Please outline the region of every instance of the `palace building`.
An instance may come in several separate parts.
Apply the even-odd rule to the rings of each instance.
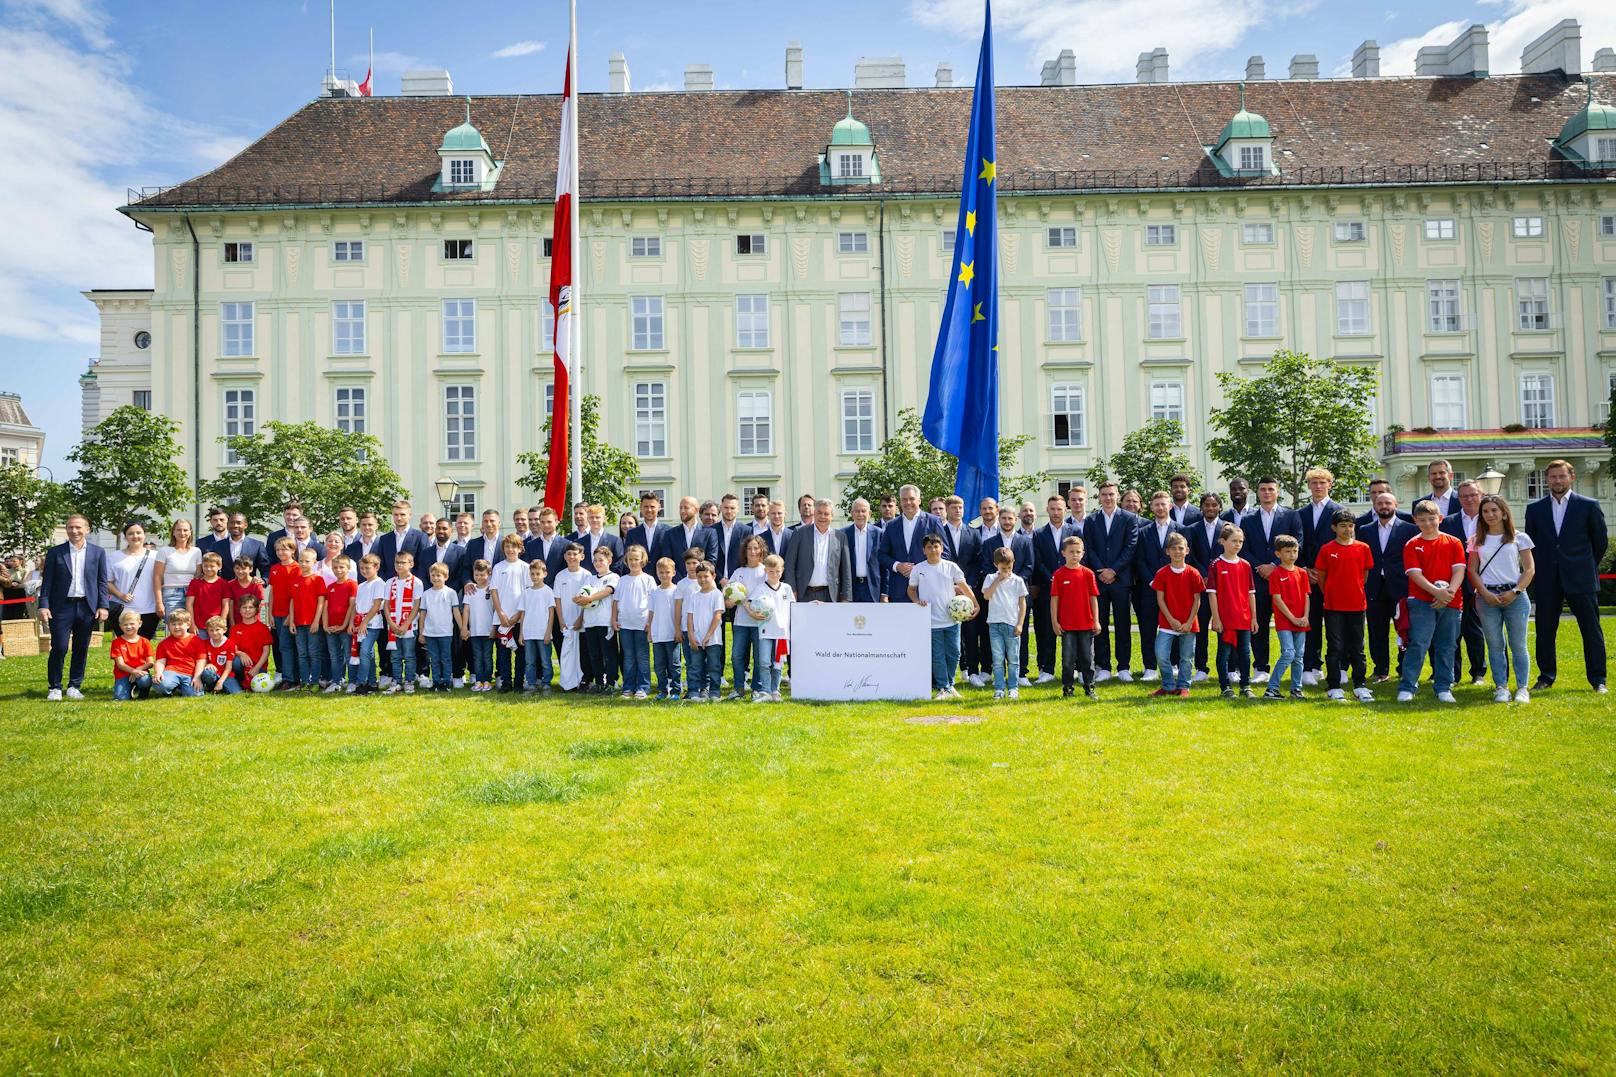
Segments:
[[[1539,495],[1543,463],[1561,455],[1576,463],[1579,489],[1609,502],[1615,492],[1599,435],[1616,372],[1616,57],[1606,48],[1583,73],[1577,24],[1566,21],[1526,50],[1520,75],[1490,75],[1480,26],[1445,49],[1422,49],[1417,77],[1380,77],[1373,42],[1358,49],[1353,77],[1319,78],[1311,56],[1271,79],[1255,57],[1243,81],[1172,83],[1164,51],[1141,55],[1138,84],[1075,86],[1070,52],[1044,66],[1043,85],[997,89],[1002,430],[1034,435],[1024,463],[1070,481],[1152,416],[1181,419],[1191,456],[1215,476],[1205,450],[1220,371],[1257,372],[1278,347],[1373,367],[1381,384],[1372,408],[1387,471],[1404,500],[1424,489],[1425,464],[1442,455],[1468,475],[1496,466],[1513,501]],[[85,376],[86,418],[139,401],[181,421],[190,470],[206,477],[233,464],[219,439],[276,418],[374,433],[421,505],[435,509],[434,480],[457,478],[462,509],[537,502],[517,485],[516,454],[542,448],[552,377],[548,276],[559,96],[449,96],[446,77],[412,79],[409,97],[322,97],[299,109],[221,167],[182,184],[135,193],[121,211],[152,236],[154,291],[85,293],[104,313],[103,359]],[[613,58],[613,92],[580,96],[582,388],[602,399],[603,437],[638,457],[643,490],[833,495],[910,407],[922,408],[952,252],[970,88],[905,86],[901,61],[861,62],[852,90],[801,90],[802,50],[791,49],[785,88],[714,92],[709,72],[693,68],[685,92],[631,92],[622,58]]]

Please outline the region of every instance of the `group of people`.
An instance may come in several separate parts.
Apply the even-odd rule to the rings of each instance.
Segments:
[[[1047,499],[1042,523],[1032,503],[981,502],[971,522],[959,497],[937,498],[923,508],[918,487],[851,505],[850,522],[835,527],[831,502],[804,494],[789,524],[784,502],[757,496],[743,517],[739,498],[681,498],[671,523],[653,493],[609,530],[602,505],[574,504],[568,533],[551,508],[517,509],[506,531],[498,511],[414,520],[408,501],[395,503],[387,531],[373,514],[341,509],[335,529],[321,537],[296,503],[285,506],[283,526],[259,541],[241,514],[214,509],[202,539],[181,519],[154,548],[139,523],[125,528],[123,549],[111,554],[89,543],[83,517],[67,519],[67,540],[45,556],[38,612],[50,627],[49,698],[81,698],[90,631],[105,619],[118,628],[111,650],[117,697],[279,691],[569,691],[705,701],[726,698],[777,701],[789,669],[790,609],[794,602],[914,602],[929,609],[933,692],[957,698],[959,681],[1014,699],[1025,686],[1053,681],[1058,653],[1063,694],[1094,696],[1096,683],[1133,680],[1133,624],[1137,620],[1143,678],[1158,696],[1185,697],[1214,671],[1223,696],[1295,697],[1317,684],[1333,699],[1373,700],[1370,683],[1398,678],[1397,699],[1413,699],[1428,659],[1436,699],[1452,703],[1454,684],[1492,674],[1495,700],[1522,702],[1555,682],[1559,616],[1568,605],[1579,624],[1589,684],[1604,692],[1607,664],[1596,595],[1607,530],[1598,502],[1572,492],[1573,466],[1557,459],[1544,472],[1549,494],[1528,505],[1520,527],[1505,499],[1453,478],[1445,460],[1430,465],[1431,492],[1405,512],[1384,479],[1369,485],[1370,511],[1360,516],[1330,498],[1334,477],[1321,467],[1307,473],[1308,501],[1286,508],[1273,477],[1194,496],[1187,475],[1148,495],[1100,482],[1091,510],[1084,485]],[[1527,635],[1532,600],[1537,610],[1537,679],[1530,680]]]

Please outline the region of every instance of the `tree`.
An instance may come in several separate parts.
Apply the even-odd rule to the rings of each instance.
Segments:
[[[66,459],[78,465],[78,474],[65,484],[72,508],[86,517],[92,530],[121,531],[129,522],[139,522],[155,534],[167,534],[167,521],[191,502],[192,492],[186,470],[175,461],[184,452],[175,437],[180,425],[169,418],[129,405],[118,407],[92,429]]]
[[[935,497],[946,497],[954,492],[957,458],[934,447],[923,437],[921,416],[916,409],[900,409],[898,430],[881,445],[877,455],[864,459],[844,489],[840,505],[844,514],[850,513],[853,501],[863,497],[874,506],[883,494],[896,492],[901,485],[912,484],[920,489],[923,506]],[[999,438],[1000,500],[1015,499],[1048,483],[1051,475],[1046,471],[1012,475],[1012,469],[1018,466],[1022,449],[1034,439],[1029,434]],[[974,516],[977,506],[967,506],[967,518]]]
[[[1147,501],[1155,491],[1169,489],[1169,481],[1174,475],[1183,474],[1190,477],[1192,490],[1201,488],[1201,477],[1182,448],[1185,433],[1180,422],[1169,419],[1152,419],[1123,437],[1119,451],[1106,460],[1099,461],[1087,471],[1087,479],[1097,484],[1111,478],[1122,490],[1137,489]]]
[[[609,519],[637,505],[637,494],[631,490],[639,480],[639,464],[631,453],[601,441],[599,437],[600,397],[586,394],[580,402],[581,435],[572,450],[581,453],[584,494],[582,498],[573,496],[569,477],[568,503],[582,500],[603,505]],[[549,463],[548,452],[530,451],[517,455],[517,464],[527,470],[517,481],[517,485],[542,495],[545,489]],[[551,423],[548,417],[542,427],[542,441],[548,446]],[[564,524],[568,518],[568,513],[562,513]]]
[[[1616,470],[1616,383],[1612,383],[1607,409],[1607,418],[1603,434],[1603,441],[1611,449],[1611,467]]]
[[[1249,379],[1227,371],[1216,376],[1227,405],[1212,410],[1208,419],[1217,434],[1207,445],[1224,478],[1243,477],[1254,483],[1261,476],[1274,476],[1294,504],[1300,504],[1305,493],[1304,475],[1311,467],[1329,468],[1341,489],[1363,487],[1376,469],[1376,437],[1372,429],[1370,405],[1376,392],[1377,376],[1373,370],[1281,349],[1276,351],[1261,376]]]
[[[62,485],[38,477],[34,468],[20,463],[0,466],[0,557],[18,553],[26,558],[37,555],[49,546],[56,527],[70,510],[67,494]]]
[[[201,484],[200,497],[205,505],[222,505],[245,514],[252,525],[279,526],[284,505],[293,499],[301,503],[304,514],[317,526],[334,526],[339,510],[345,506],[376,513],[385,520],[394,501],[409,496],[399,475],[384,458],[380,441],[370,434],[342,432],[313,422],[291,423],[271,420],[252,435],[219,438],[240,462]]]

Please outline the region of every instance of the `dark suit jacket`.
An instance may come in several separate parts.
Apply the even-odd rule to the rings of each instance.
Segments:
[[[937,532],[939,526],[935,517],[925,512],[918,512],[915,518],[909,545],[904,545],[904,520],[901,514],[883,528],[878,554],[881,572],[886,585],[886,591],[891,601],[908,601],[908,579],[893,568],[899,562],[918,563],[925,560],[922,543],[925,536]]]
[[[1209,541],[1207,536],[1204,518],[1199,518],[1182,528],[1188,540],[1189,547],[1188,560],[1205,578],[1208,574],[1212,560],[1222,555],[1222,547],[1215,540]],[[1219,519],[1214,522],[1220,530],[1225,522]]]
[[[211,531],[196,540],[195,545],[201,550],[204,555],[210,552],[217,553],[220,557],[223,564],[220,575],[230,577],[232,563],[228,553],[229,543],[228,533],[222,540],[215,539]]]
[[[1386,599],[1399,600],[1408,595],[1408,582],[1403,563],[1404,545],[1420,532],[1413,523],[1398,519],[1392,526],[1384,553],[1380,547],[1378,521],[1359,526],[1356,531],[1356,539],[1368,546],[1374,558],[1374,567],[1365,580],[1365,595],[1370,600]]]
[[[1073,535],[1082,536],[1083,522],[1073,522],[1069,516],[1067,521],[1057,532],[1047,521],[1034,529],[1032,537],[1034,556],[1034,567],[1030,585],[1038,587],[1046,587],[1050,585],[1054,573],[1063,563],[1060,546],[1065,537]],[[981,585],[979,578],[973,585]]]
[[[1416,498],[1413,504],[1417,505],[1420,500],[1432,500],[1445,518],[1461,511],[1460,504],[1456,490],[1451,489],[1443,497],[1439,498],[1433,493],[1429,492]]]
[[[662,549],[662,539],[670,528],[666,521],[659,519],[648,531],[646,525],[641,523],[630,529],[623,541],[625,553],[628,546],[637,544],[645,549],[650,560],[648,567],[654,576],[654,564],[660,556],[672,556]],[[677,566],[681,563],[678,557],[674,557]],[[621,569],[613,569],[621,573]]]
[[[591,573],[595,572],[593,558],[594,552],[597,547],[603,546],[612,551],[612,563],[614,567],[621,564],[624,550],[621,538],[612,531],[604,529],[597,541],[590,532],[586,531],[577,535],[573,540],[584,548],[584,556],[581,568]]]
[[[1460,541],[1461,545],[1466,545],[1466,553],[1468,554],[1462,518],[1462,510],[1455,499],[1456,512],[1451,516],[1444,516],[1439,525],[1439,532],[1451,535]],[[1467,572],[1461,584],[1462,591],[1467,597],[1475,594]]]
[[[356,577],[359,563],[363,555],[362,540],[356,539],[345,548],[344,552],[354,564]],[[380,541],[379,534],[372,542],[371,551],[379,556],[378,546]],[[274,554],[272,543],[266,550],[266,556],[270,558],[273,564]]]
[[[47,550],[38,597],[38,610],[50,610],[52,606],[65,607],[70,600],[68,594],[72,581],[70,559],[70,543],[64,542]],[[81,576],[84,598],[92,612],[107,607],[108,598],[107,583],[110,570],[106,551],[86,540],[84,562]]]
[[[1270,532],[1264,535],[1260,506],[1243,514],[1238,523],[1244,535],[1242,556],[1252,567],[1255,590],[1260,594],[1268,592],[1267,582],[1255,570],[1262,565],[1278,565],[1278,560],[1274,553],[1273,540],[1281,535],[1289,535],[1301,541],[1300,520],[1295,510],[1281,506],[1276,506]]]
[[[752,529],[747,521],[738,519],[731,527],[730,539],[727,546],[724,541],[722,521],[711,529],[719,549],[719,560],[717,566],[720,579],[727,578],[734,570],[744,564],[742,549],[745,540],[752,536]]]
[[[1372,508],[1371,510],[1360,515],[1356,519],[1356,524],[1360,527],[1367,524],[1371,524],[1376,522],[1376,515]],[[1396,518],[1409,523],[1413,523],[1413,517],[1411,513],[1400,509],[1395,512]]]
[[[1233,507],[1227,508],[1220,514],[1219,518],[1225,521],[1239,525],[1241,520],[1247,512],[1255,510],[1256,506],[1248,502],[1247,506],[1237,512]]]
[[[398,553],[408,552],[415,556],[411,574],[425,580],[421,566],[427,541],[425,535],[418,528],[410,527],[404,532],[402,544],[398,540],[397,533],[390,530],[378,537],[373,551],[381,560],[381,578],[390,580],[395,577],[394,560]]]
[[[757,537],[763,540],[767,553],[777,554],[783,558],[788,545],[791,532],[790,527],[782,528],[780,541],[776,542],[774,532],[768,529],[757,533]]]
[[[1033,543],[1030,537],[1018,532],[1012,533],[1010,547],[1015,558],[1013,571],[1030,585],[1034,569]],[[981,544],[975,578],[971,581],[973,589],[979,591],[985,578],[998,571],[993,562],[993,554],[1005,544],[1002,530]]]
[[[558,531],[552,538],[549,557],[543,556],[543,540],[537,534],[531,535],[525,545],[523,559],[530,562],[542,559],[547,567],[547,581],[553,581],[558,573],[565,570],[564,550],[569,540]],[[468,569],[466,579],[470,578]]]
[[[1192,495],[1190,499],[1181,510],[1177,505],[1170,505],[1169,518],[1181,526],[1182,526],[1202,517],[1197,499]]]
[[[867,537],[866,564],[867,584],[872,594],[878,595],[884,591],[885,576],[882,571],[879,550],[882,539],[883,529],[872,520],[867,525]],[[846,542],[850,572],[856,575],[857,568],[856,562],[854,525],[849,524],[840,529]]]
[[[463,563],[463,583],[472,580],[472,567],[477,560],[487,560],[491,567],[503,559],[502,545],[503,535],[497,535],[491,540],[487,539],[479,532],[468,539],[464,548]]]
[[[967,523],[962,523],[959,545],[956,547],[946,522],[938,527],[944,542],[944,559],[951,561],[960,567],[969,585],[976,591],[980,583],[980,579],[973,580],[972,576],[978,564],[981,541],[980,535],[974,527]]]
[[[268,550],[263,542],[249,535],[244,535],[241,541],[241,555],[253,560],[255,576],[266,577],[271,563]],[[221,541],[215,541],[211,534],[197,543],[198,548],[205,554],[211,552],[215,553],[222,559],[221,575],[227,578],[233,578],[233,559],[230,552],[231,543],[228,537]]]
[[[1313,567],[1318,551],[1335,538],[1331,521],[1335,512],[1344,507],[1332,499],[1327,499],[1324,505],[1324,511],[1317,524],[1313,522],[1314,508],[1311,499],[1295,510],[1298,515],[1301,534],[1297,536],[1301,542],[1301,555],[1297,564],[1307,568]]]
[[[1551,501],[1549,495],[1527,505],[1524,528],[1534,544],[1534,560],[1536,572],[1532,588],[1542,587],[1551,593],[1576,594],[1596,594],[1598,587],[1598,567],[1608,548],[1607,524],[1598,501],[1573,492],[1568,494],[1562,526],[1558,535],[1554,531]]]
[[[1158,538],[1156,521],[1153,517],[1142,521],[1136,541],[1134,575],[1136,587],[1148,588],[1158,571],[1170,563],[1163,544]],[[1176,524],[1169,522],[1168,537],[1176,533],[1183,534],[1183,529]]]
[[[1097,510],[1086,519],[1083,526],[1084,562],[1097,576],[1102,569],[1111,568],[1118,576],[1113,586],[1130,586],[1132,579],[1132,567],[1140,518],[1131,512],[1118,508],[1114,515],[1108,536],[1102,511]],[[1097,579],[1098,586],[1103,587],[1107,585]]]
[[[719,547],[720,539],[718,533],[699,523],[692,532],[689,545],[685,547],[685,537],[682,523],[674,523],[662,532],[660,540],[661,556],[667,556],[675,561],[675,581],[682,580],[685,576],[684,554],[693,548],[702,550],[706,560],[717,566],[719,562]]]
[[[464,549],[456,545],[451,541],[447,547],[441,560],[447,567],[449,574],[446,586],[458,592],[470,578],[469,571],[470,560],[466,558]],[[423,552],[417,554],[418,561],[411,573],[430,584],[430,567],[440,560],[436,543],[434,540],[426,546]]]
[[[810,526],[796,528],[788,541],[785,562],[784,579],[799,599],[803,598],[813,574],[815,528]],[[832,602],[852,601],[852,556],[839,529],[833,527],[829,529],[829,542],[826,565],[826,578]]]

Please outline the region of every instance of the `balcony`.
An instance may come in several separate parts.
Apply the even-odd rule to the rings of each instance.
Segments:
[[[1530,456],[1548,456],[1587,453],[1603,454],[1608,451],[1604,444],[1602,430],[1591,427],[1547,427],[1526,429],[1461,429],[1430,431],[1396,431],[1385,434],[1383,440],[1383,457],[1403,455],[1484,457],[1509,455]]]

